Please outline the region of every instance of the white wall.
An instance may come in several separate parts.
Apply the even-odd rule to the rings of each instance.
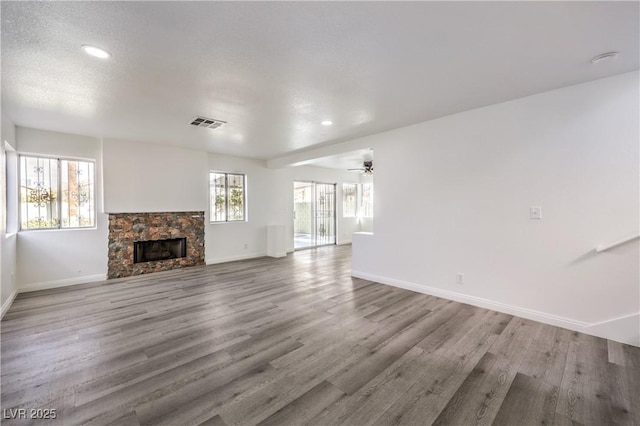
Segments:
[[[358,236],[354,243],[354,275],[485,306],[626,342],[640,343],[639,317],[640,293],[639,249],[638,240],[597,255],[593,247],[639,232],[639,142],[638,72],[634,72],[483,108],[341,144],[344,152],[362,146],[375,148],[375,234]],[[98,180],[104,163],[105,211],[118,212],[208,210],[208,170],[246,172],[249,186],[249,223],[206,226],[206,257],[209,263],[266,253],[266,225],[286,225],[286,235],[292,237],[293,180],[310,180],[338,183],[338,198],[342,196],[341,183],[354,180],[347,172],[309,167],[267,169],[264,162],[215,155],[152,144],[106,140],[21,128],[17,128],[16,139],[19,151],[97,159]],[[106,215],[99,213],[97,230],[34,231],[17,234],[17,272],[21,289],[35,289],[62,282],[70,283],[106,274],[107,230]],[[360,225],[342,219],[341,209],[338,214],[338,242],[343,244]],[[543,207],[543,220],[529,220],[529,205]],[[465,273],[465,285],[455,284],[456,271]],[[2,264],[9,258],[3,239]],[[287,250],[293,250],[292,238],[287,240]],[[5,301],[5,277],[1,279]],[[175,166],[175,175],[166,172]]]
[[[354,275],[506,311],[617,340],[640,344],[640,285],[638,240],[597,255],[593,248],[639,232],[639,76],[636,72],[560,89],[411,126],[359,140],[345,146],[366,145],[375,148],[375,235],[358,237],[354,244]],[[529,206],[542,206],[543,220],[529,220]],[[456,284],[456,272],[465,273],[465,285]]]
[[[15,183],[15,175],[17,163],[17,158],[15,152],[16,143],[15,138],[15,126],[9,118],[2,114],[1,127],[2,131],[0,143],[0,245],[0,298],[1,304],[0,317],[4,315],[15,298],[17,291],[17,282],[16,278],[17,268],[16,258],[17,242],[14,223],[17,217],[15,212],[7,212],[7,188],[11,194],[12,189],[6,186]],[[10,232],[6,233],[8,228]]]
[[[110,213],[205,210],[207,221],[205,236],[205,258],[208,264],[267,255],[266,226],[275,224],[286,225],[287,251],[293,251],[293,180],[311,180],[338,183],[338,244],[350,243],[352,231],[359,230],[355,219],[343,219],[341,210],[342,182],[353,181],[353,175],[339,170],[305,167],[276,170],[266,168],[266,162],[219,155],[155,144],[110,139],[100,140],[93,138],[22,128],[17,129],[21,152],[96,159],[98,211]],[[107,271],[108,214],[99,213],[97,230],[61,230],[20,232],[18,239],[18,274],[20,278],[20,289],[24,291],[102,279]],[[239,223],[209,224],[208,174],[210,170],[244,173],[247,177],[248,189],[248,221]],[[81,247],[76,251],[72,251],[75,246]]]
[[[22,231],[18,233],[17,244],[17,263],[20,291],[27,291],[53,287],[63,284],[71,284],[98,280],[106,278],[107,264],[107,245],[108,219],[106,215],[102,214],[101,141],[95,138],[17,127],[16,136],[20,153],[25,153],[91,159],[96,160],[96,177],[97,225],[95,229],[45,230]]]
[[[122,213],[192,211],[206,210],[207,205],[208,184],[207,163],[207,154],[200,151],[178,148],[149,143],[144,143],[110,139],[103,139],[103,150],[104,178],[105,185],[104,198],[105,211],[109,213]]]
[[[263,161],[212,154],[208,154],[208,167],[204,172],[217,171],[245,174],[247,189],[247,215],[248,221],[210,224],[208,207],[206,214],[205,257],[208,264],[254,257],[265,256],[267,248],[266,231],[266,226],[270,224],[271,217],[272,199],[275,172],[265,168]],[[206,202],[209,203],[208,192]],[[208,173],[206,179],[208,183]]]
[[[209,170],[241,173],[247,175],[248,215],[248,222],[242,222],[207,224],[206,239],[205,247],[207,264],[267,255],[267,225],[285,225],[286,251],[293,251],[293,182],[297,180],[336,183],[338,191],[337,232],[337,244],[346,244],[351,242],[351,234],[358,229],[356,218],[342,218],[342,182],[357,182],[357,177],[348,172],[335,169],[312,167],[299,167],[279,169],[268,169],[265,161],[246,159],[215,154],[209,154]]]
[[[142,212],[202,210],[206,211],[205,258],[208,264],[267,255],[266,229],[267,225],[286,225],[287,251],[293,251],[293,180],[313,180],[338,183],[338,198],[342,196],[341,182],[353,181],[354,175],[345,171],[311,167],[300,167],[276,170],[267,168],[264,161],[227,156],[149,143],[103,139],[104,198],[105,212]],[[208,171],[219,171],[243,173],[247,176],[248,208],[248,222],[209,224]],[[338,222],[338,244],[351,242],[351,233],[358,229],[355,219],[343,219],[339,201]]]

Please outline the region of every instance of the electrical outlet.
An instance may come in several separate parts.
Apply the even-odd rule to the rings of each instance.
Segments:
[[[539,206],[531,206],[530,209],[530,219],[542,219],[542,208]]]
[[[457,274],[456,272],[456,283],[460,285],[463,285],[464,283],[464,273],[462,273],[458,272]]]

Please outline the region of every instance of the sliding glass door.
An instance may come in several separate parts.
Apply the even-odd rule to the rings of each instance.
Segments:
[[[332,244],[336,244],[336,210],[335,206],[336,194],[336,184],[329,184],[315,183],[315,234],[316,246]]]
[[[336,244],[336,184],[309,182],[294,182],[294,248],[299,249],[332,244]]]

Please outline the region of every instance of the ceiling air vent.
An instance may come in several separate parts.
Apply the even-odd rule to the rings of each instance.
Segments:
[[[202,117],[195,117],[190,123],[191,125],[213,129],[214,129],[218,128],[227,123],[224,121]]]

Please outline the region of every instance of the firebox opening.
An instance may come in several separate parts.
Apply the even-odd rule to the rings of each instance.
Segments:
[[[186,238],[173,238],[175,239],[153,240],[134,242],[134,263],[164,260],[186,257]]]

